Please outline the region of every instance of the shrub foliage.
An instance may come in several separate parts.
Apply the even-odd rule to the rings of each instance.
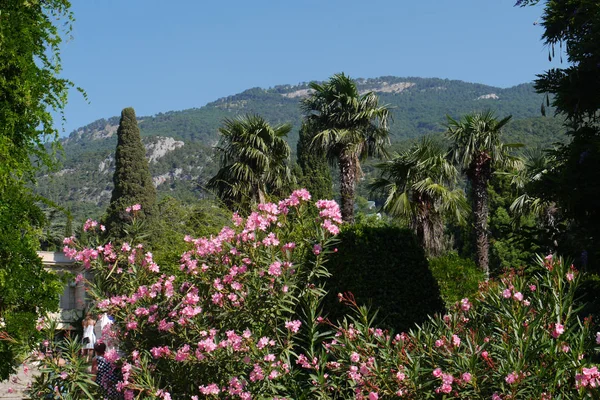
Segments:
[[[365,224],[355,224],[344,228],[338,237],[337,252],[332,255],[327,266],[332,276],[327,282],[328,295],[327,304],[331,319],[335,320],[346,314],[346,307],[340,306],[336,297],[338,293],[351,292],[359,304],[370,304],[378,310],[377,323],[393,328],[398,331],[407,330],[413,327],[415,323],[422,323],[427,320],[427,316],[444,310],[438,285],[428,268],[428,263],[423,251],[415,236],[410,230],[388,225],[372,226]]]

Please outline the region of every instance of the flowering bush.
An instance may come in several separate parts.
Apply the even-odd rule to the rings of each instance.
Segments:
[[[338,205],[331,201],[317,201],[318,218],[308,211],[310,195],[305,191],[297,191],[279,204],[262,204],[246,220],[234,214],[232,227],[225,227],[218,236],[207,238],[185,238],[191,249],[182,255],[179,274],[165,275],[142,245],[112,244],[79,247],[75,238],[66,239],[65,252],[92,270],[97,278],[90,289],[99,311],[111,314],[116,321],[105,330],[103,339],[119,349],[106,352],[105,357],[119,367],[123,377],[118,386],[126,399],[292,399],[309,398],[338,399],[431,398],[494,399],[537,399],[598,397],[599,369],[591,363],[593,341],[589,320],[580,321],[574,297],[581,275],[563,260],[549,256],[527,270],[512,270],[497,281],[483,283],[476,298],[459,300],[450,314],[435,317],[409,333],[394,334],[373,326],[374,316],[349,293],[339,295],[340,300],[355,310],[338,325],[320,316],[320,302],[324,294],[322,282],[329,275],[324,265],[341,222]],[[68,388],[78,374],[59,374]]]
[[[355,304],[351,296],[343,296],[342,300],[357,309],[357,317],[347,319],[343,325],[336,328],[335,338],[327,344],[329,359],[315,375],[324,378],[319,381],[321,393],[338,393],[340,398],[374,399],[398,396],[405,398],[521,399],[581,398],[591,393],[596,397],[600,375],[596,367],[590,365],[593,344],[589,332],[589,320],[579,321],[574,297],[580,274],[562,260],[550,256],[539,260],[539,265],[528,270],[510,271],[497,282],[483,283],[478,298],[472,301],[466,298],[457,303],[453,313],[432,319],[417,330],[395,336],[371,327],[368,311]]]
[[[38,365],[39,374],[34,375],[34,379],[27,391],[32,399],[68,399],[73,400],[98,398],[97,386],[90,375],[88,366],[81,354],[81,345],[77,339],[67,338],[62,341],[54,340],[53,334],[55,326],[51,326],[47,331],[50,337],[41,344],[41,349],[34,352],[30,359]]]
[[[315,308],[324,293],[318,282],[328,275],[323,264],[341,220],[339,208],[335,202],[322,200],[316,202],[319,216],[316,220],[308,214],[310,195],[306,190],[299,190],[278,204],[261,204],[246,220],[234,213],[232,227],[226,227],[215,237],[197,239],[185,237],[191,249],[182,255],[179,274],[165,275],[142,245],[124,243],[118,246],[110,244],[79,247],[74,237],[65,239],[65,253],[93,271],[96,278],[90,292],[95,299],[97,311],[110,313],[116,321],[103,336],[113,339],[120,351],[107,352],[105,357],[121,366],[123,379],[119,386],[126,398],[192,399],[209,396],[247,399],[259,396],[273,397],[289,395],[290,391],[300,390],[292,373],[295,351],[316,346],[319,336],[305,333],[315,331]],[[85,224],[90,232],[101,227],[91,223]],[[295,339],[302,329],[302,339]],[[139,211],[133,206],[131,213]]]

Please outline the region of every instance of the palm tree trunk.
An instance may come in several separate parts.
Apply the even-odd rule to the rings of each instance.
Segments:
[[[487,223],[489,212],[487,185],[491,174],[491,169],[490,160],[488,159],[478,165],[471,177],[472,189],[473,193],[472,195],[474,222],[474,226],[476,243],[476,255],[478,267],[484,272],[486,280],[489,279],[489,246],[488,227]]]
[[[350,155],[340,155],[339,159],[340,179],[341,208],[342,218],[343,222],[352,224],[354,221],[354,202],[355,196],[356,162],[355,158]]]
[[[443,238],[444,234],[442,221],[440,217],[434,209],[434,205],[430,199],[425,200],[419,198],[420,202],[418,214],[415,223],[417,237],[428,257],[436,257],[442,254],[443,242]]]

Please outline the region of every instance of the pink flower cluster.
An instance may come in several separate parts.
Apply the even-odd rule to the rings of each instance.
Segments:
[[[452,385],[454,382],[454,378],[451,374],[443,373],[441,368],[435,368],[432,374],[436,378],[440,378],[442,382],[441,386],[437,387],[435,390],[436,393],[442,393],[447,394],[452,391]]]
[[[322,225],[321,226],[332,234],[335,235],[339,233],[339,229],[338,225],[342,223],[341,212],[339,206],[335,201],[331,200],[320,200],[315,204],[320,211],[318,216],[323,219]]]
[[[297,320],[293,320],[295,321],[288,321],[285,323],[285,327],[293,333],[297,333],[299,330],[301,326],[301,321]]]
[[[140,204],[135,204],[135,205],[127,207],[125,210],[127,213],[131,213],[133,211],[134,213],[142,209]]]
[[[589,368],[582,368],[582,373],[576,375],[575,380],[576,378],[576,386],[578,389],[582,387],[588,387],[593,388],[600,387],[600,373],[596,366]]]
[[[103,232],[106,230],[105,226],[101,224],[94,220],[88,219],[84,224],[82,229],[86,232],[93,230],[98,229]]]

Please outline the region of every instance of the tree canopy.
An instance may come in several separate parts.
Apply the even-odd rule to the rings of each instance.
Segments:
[[[58,307],[58,296],[62,289],[62,284],[56,276],[45,271],[36,251],[39,247],[38,229],[44,222],[43,214],[36,204],[36,199],[25,184],[34,180],[34,173],[44,166],[51,167],[54,163],[53,150],[57,148],[58,130],[54,127],[53,111],[62,116],[71,82],[58,76],[61,72],[60,47],[64,35],[69,34],[72,19],[69,0],[28,1],[20,0],[7,0],[0,3],[0,380],[7,378],[19,360],[19,349],[34,345],[37,318]]]
[[[61,114],[66,102],[68,90],[73,85],[69,80],[59,77],[62,67],[59,50],[64,36],[70,33],[72,18],[69,1],[65,0],[29,1],[19,0],[5,0],[0,6],[0,180],[0,184],[6,184],[6,179],[24,177],[31,178],[37,166],[52,164],[52,157],[47,151],[48,144],[54,144],[59,134],[54,125],[52,111]],[[66,25],[56,23],[62,20],[66,21]],[[65,27],[63,31],[58,27]]]
[[[290,148],[285,139],[291,128],[290,124],[285,124],[272,127],[268,122],[258,115],[248,115],[235,119],[225,119],[223,127],[219,130],[221,138],[216,149],[220,155],[220,170],[207,184],[230,209],[248,211],[250,206],[264,201],[269,196],[280,196],[294,181],[289,164]]]
[[[401,153],[395,155],[389,160],[376,165],[381,175],[371,183],[370,188],[375,191],[382,191],[385,195],[383,210],[395,217],[405,218],[416,233],[424,249],[432,255],[439,255],[443,250],[444,222],[442,218],[446,215],[454,216],[459,222],[464,221],[468,212],[468,207],[462,190],[454,188],[459,174],[457,169],[447,158],[447,148],[440,143],[426,137],[409,149]]]
[[[156,204],[156,191],[149,170],[145,148],[142,143],[134,108],[125,108],[122,112],[119,127],[117,131],[118,141],[115,158],[116,166],[113,177],[114,187],[109,208],[108,208],[106,221],[108,229],[111,234],[119,236],[123,223],[129,220],[130,216],[126,209],[131,206],[138,204],[142,207],[140,215],[150,216],[154,213]]]
[[[388,107],[379,105],[379,98],[373,91],[361,95],[354,81],[341,72],[332,76],[327,82],[320,84],[314,82],[309,85],[314,92],[301,102],[301,107],[305,115],[305,120],[316,133],[312,141],[312,148],[319,150],[327,156],[331,163],[338,163],[340,174],[340,187],[342,215],[345,222],[354,222],[354,210],[355,188],[357,177],[361,174],[360,161],[369,156],[376,156],[387,155],[385,147],[389,142],[388,120],[390,115]]]
[[[541,24],[544,29],[542,39],[549,49],[549,59],[555,58],[556,47],[561,61],[564,54],[569,64],[562,68],[553,68],[540,75],[534,84],[537,90],[552,97],[551,104],[555,107],[557,112],[566,117],[570,142],[559,147],[553,154],[556,164],[552,171],[545,175],[539,188],[544,187],[545,200],[555,202],[574,223],[569,233],[577,244],[573,254],[581,253],[581,264],[585,265],[588,261],[597,268],[600,264],[600,151],[600,79],[600,8],[596,0],[550,0],[545,3]],[[517,5],[526,5],[535,4],[539,1],[518,1]]]
[[[508,164],[514,160],[508,153],[508,146],[501,141],[501,134],[503,127],[510,121],[511,115],[499,121],[490,110],[485,112],[477,112],[463,116],[459,121],[448,117],[447,137],[452,141],[451,155],[454,160],[462,169],[470,183],[470,195],[473,213],[476,244],[477,262],[478,266],[489,276],[489,248],[488,227],[489,205],[488,184],[494,171]]]

